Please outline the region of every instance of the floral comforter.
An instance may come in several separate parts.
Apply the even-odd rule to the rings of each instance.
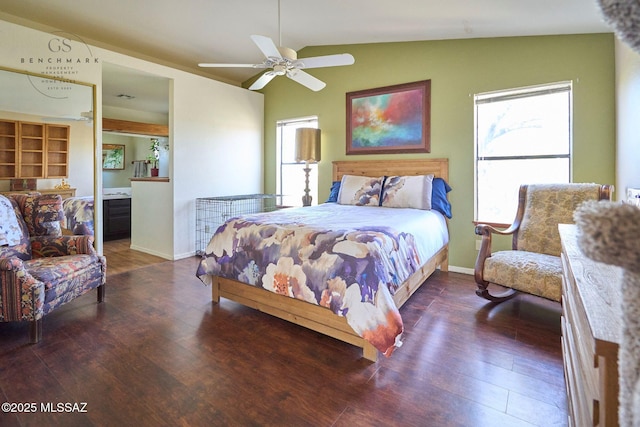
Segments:
[[[93,196],[87,196],[85,197],[74,197],[63,200],[63,208],[65,219],[63,220],[62,227],[72,231],[73,234],[78,235],[94,235],[94,201]]]
[[[448,242],[448,233],[445,219],[439,212],[426,210],[355,206],[327,203],[318,206],[289,209],[243,216],[229,220],[219,228],[208,244],[196,274],[206,284],[212,284],[212,276],[219,276],[235,280],[325,307],[340,316],[345,316],[350,327],[388,357],[400,345],[403,323],[392,296],[403,282]]]

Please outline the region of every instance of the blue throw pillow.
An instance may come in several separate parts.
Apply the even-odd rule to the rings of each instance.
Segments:
[[[451,205],[447,198],[447,193],[452,190],[451,188],[445,180],[441,178],[434,178],[432,184],[432,194],[431,205],[432,209],[437,210],[450,219],[452,218]]]
[[[329,198],[327,199],[325,203],[327,203],[331,202],[335,203],[338,201],[338,197],[341,181],[334,181],[331,186]]]

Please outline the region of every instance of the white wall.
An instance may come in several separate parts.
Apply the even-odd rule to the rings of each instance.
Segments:
[[[200,78],[193,77],[174,81],[172,122],[175,135],[180,135],[187,144],[175,144],[172,154],[174,158],[172,176],[175,183],[174,199],[175,211],[174,250],[177,257],[192,255],[195,247],[195,198],[239,194],[255,194],[263,191],[263,98],[252,92],[223,84],[203,86]]]
[[[173,204],[172,200],[171,183],[157,182],[134,181],[131,186],[132,194],[132,219],[131,248],[168,259],[173,259],[174,241],[166,237],[174,228],[175,214],[171,215],[170,208]],[[191,234],[195,234],[195,230]]]
[[[73,41],[67,44],[73,49],[67,52],[52,52],[59,46],[54,39],[62,36],[45,33],[4,21],[0,21],[0,66],[42,73],[48,62],[57,58],[79,60],[68,65],[72,74],[68,78],[97,85],[95,113],[102,118],[101,97],[102,61],[151,73],[170,79],[170,95],[168,173],[170,183],[150,183],[140,187],[141,191],[154,184],[143,204],[134,202],[132,227],[136,232],[136,248],[172,260],[195,254],[195,198],[218,195],[260,193],[263,188],[263,95],[175,69]],[[100,166],[102,137],[100,123],[96,123],[97,132],[93,163],[97,171]],[[97,223],[102,224],[101,194],[102,178],[99,172],[96,176]],[[98,250],[101,250],[101,227],[96,227],[98,232]],[[156,225],[150,226],[149,217],[160,218]]]
[[[626,199],[626,188],[640,188],[640,55],[632,50],[617,39],[616,44],[616,95],[617,123],[616,196],[618,200]]]

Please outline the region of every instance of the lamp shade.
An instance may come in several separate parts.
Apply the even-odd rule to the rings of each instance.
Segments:
[[[320,129],[312,128],[296,128],[295,151],[295,158],[297,162],[305,161],[306,162],[317,162],[321,160],[321,152],[320,148],[321,144]]]

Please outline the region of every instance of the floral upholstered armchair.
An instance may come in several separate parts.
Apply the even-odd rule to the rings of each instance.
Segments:
[[[475,280],[478,286],[475,294],[494,302],[502,302],[512,297],[519,291],[528,293],[560,302],[562,290],[561,243],[557,224],[572,224],[574,211],[585,200],[610,200],[613,187],[609,185],[569,183],[571,184],[548,184],[524,185],[520,186],[518,209],[513,224],[505,230],[500,230],[490,225],[480,224],[476,226],[475,233],[483,237],[474,270]],[[492,234],[505,235],[512,235],[512,250],[491,252]],[[493,296],[488,288],[491,283],[510,288]]]
[[[34,193],[26,195],[0,196],[0,322],[25,321],[31,322],[30,340],[33,344],[40,340],[42,333],[42,318],[55,309],[94,288],[98,289],[98,302],[103,301],[106,276],[106,258],[97,254],[93,246],[94,236],[62,236],[60,222],[63,218],[62,201],[60,195],[42,195]]]

